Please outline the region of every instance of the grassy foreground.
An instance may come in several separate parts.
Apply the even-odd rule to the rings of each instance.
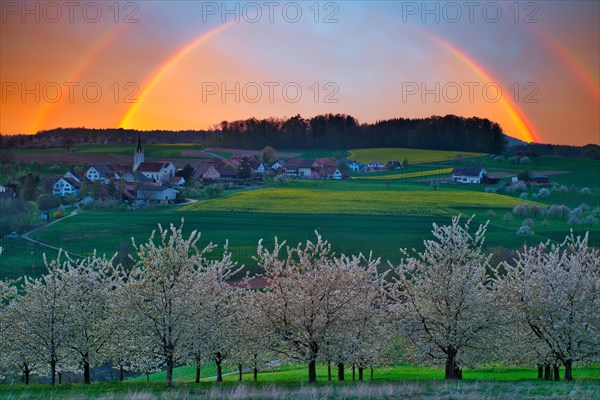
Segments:
[[[274,399],[282,400],[293,399],[474,399],[559,399],[596,400],[600,394],[600,383],[591,381],[569,382],[542,382],[534,381],[512,382],[471,381],[457,382],[433,381],[416,381],[356,382],[349,382],[309,385],[298,383],[277,384],[269,383],[239,383],[225,382],[219,385],[211,383],[189,384],[177,384],[171,389],[167,389],[161,384],[156,383],[152,384],[111,383],[93,384],[88,387],[81,385],[65,385],[52,389],[46,386],[37,385],[33,386],[0,387],[0,399],[92,399],[115,400],[119,399],[142,400],[167,399]]]

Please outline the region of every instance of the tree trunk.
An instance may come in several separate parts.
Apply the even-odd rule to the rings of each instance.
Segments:
[[[545,364],[544,367],[544,380],[551,380],[551,368],[549,364]]]
[[[56,385],[56,361],[53,360],[51,363],[51,385],[54,386]]]
[[[90,367],[89,360],[87,355],[84,355],[83,359],[83,363],[84,375],[83,373],[84,380],[84,384],[91,384],[90,371]]]
[[[560,381],[560,367],[558,363],[553,366],[553,377],[554,381]]]
[[[452,379],[456,379],[460,380],[462,373],[456,362],[456,358],[457,350],[452,348],[449,348],[446,353],[447,356],[445,368],[445,379],[447,380]]]
[[[215,359],[217,370],[217,382],[223,382],[222,367],[221,362],[222,364],[222,359],[221,354],[222,353],[218,352],[216,354],[216,359]]]
[[[328,381],[331,382],[332,380],[331,362],[331,360],[328,360],[327,368],[328,376]]]
[[[198,359],[196,362],[196,370],[195,383],[199,383],[200,382],[201,374],[201,363]]]
[[[147,381],[148,382],[150,382],[149,376],[150,378],[150,373],[148,372],[146,373]]]
[[[565,369],[564,379],[567,381],[571,381],[573,380],[572,371],[572,360],[568,359],[563,362]]]
[[[124,369],[123,365],[120,365],[120,381],[123,382],[124,380]]]
[[[363,366],[359,366],[358,369],[358,379],[359,381],[363,381],[363,376],[364,368]]]
[[[541,364],[537,364],[537,368],[538,372],[537,379],[542,380],[543,378],[543,365]]]
[[[356,380],[355,379],[355,373],[356,365],[354,364],[352,364],[352,381]]]
[[[58,381],[59,385],[62,384],[62,372],[58,372]]]
[[[345,369],[344,363],[339,363],[337,364],[338,370],[338,381],[343,381],[345,380],[345,376],[343,375],[345,374],[344,367]]]
[[[172,387],[173,381],[173,371],[174,363],[173,356],[169,355],[167,358],[166,362],[167,366],[166,375],[166,386],[168,387]]]
[[[257,381],[258,375],[258,355],[256,354],[254,354],[253,375],[254,382],[255,381]]]
[[[370,368],[370,380],[373,381],[373,375],[374,371],[372,365]]]
[[[313,383],[317,382],[316,369],[316,360],[312,359],[309,363],[308,368],[309,379],[309,383]]]
[[[25,386],[30,384],[30,374],[31,370],[29,369],[28,365],[24,365],[23,371],[24,375]]]
[[[238,364],[239,380],[240,381],[244,380],[243,379],[243,375],[242,364],[240,364],[242,363]]]

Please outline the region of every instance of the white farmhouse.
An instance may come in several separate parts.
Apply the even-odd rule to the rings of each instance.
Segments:
[[[473,183],[477,184],[482,183],[484,177],[487,173],[485,169],[480,167],[454,167],[452,174],[454,183]]]
[[[72,178],[62,177],[53,184],[53,194],[57,196],[62,197],[69,196],[73,194],[80,195],[81,191],[81,183]]]
[[[176,169],[172,162],[168,161],[163,162],[142,162],[138,167],[136,171],[144,175],[148,178],[152,179],[156,182],[169,182],[172,177],[175,176]]]
[[[119,177],[109,165],[93,165],[87,170],[85,175],[87,179],[93,182],[95,181],[99,181],[102,183],[108,183],[109,180],[114,177],[117,179],[121,179]]]

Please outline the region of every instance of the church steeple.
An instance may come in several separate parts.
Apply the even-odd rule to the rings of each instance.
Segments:
[[[141,135],[138,131],[138,136],[137,147],[134,153],[134,156],[133,171],[137,171],[139,165],[143,163],[144,161],[144,153],[141,142]]]

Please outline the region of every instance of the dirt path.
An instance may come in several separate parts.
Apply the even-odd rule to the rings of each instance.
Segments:
[[[42,242],[31,238],[30,235],[45,228],[49,226],[60,222],[66,219],[74,216],[78,214],[79,209],[75,209],[72,213],[59,219],[57,219],[43,226],[34,229],[21,235],[22,238],[34,244],[39,246],[48,248],[56,251],[60,251],[62,249]],[[82,258],[85,256],[63,250],[62,251],[66,254],[80,258]]]

